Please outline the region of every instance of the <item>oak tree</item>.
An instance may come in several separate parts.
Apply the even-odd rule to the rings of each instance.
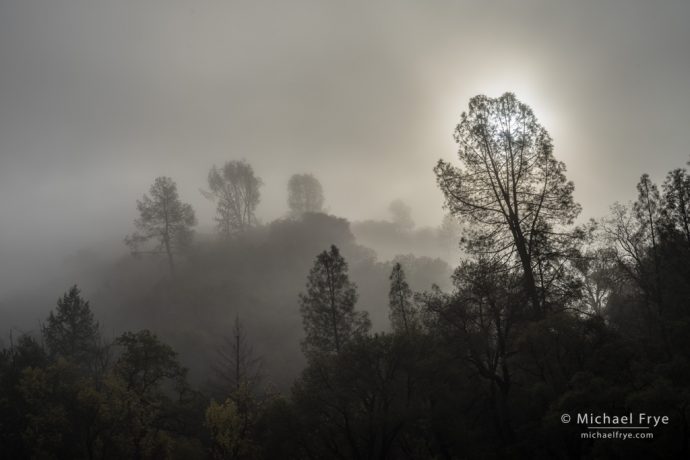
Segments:
[[[209,192],[201,192],[208,198],[217,202],[217,214],[216,218],[218,230],[222,236],[227,237],[244,232],[256,223],[255,211],[260,199],[260,188],[263,183],[261,179],[256,176],[250,164],[243,160],[241,161],[229,161],[221,168],[213,166],[210,171],[208,177]]]
[[[321,184],[316,177],[311,174],[294,174],[290,179],[288,183],[288,204],[291,217],[298,217],[305,213],[315,213],[322,212],[324,200],[323,191]]]

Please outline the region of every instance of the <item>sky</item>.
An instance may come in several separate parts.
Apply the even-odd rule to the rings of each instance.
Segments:
[[[389,202],[400,198],[409,204],[418,225],[438,225],[442,216],[442,197],[431,169],[439,158],[455,159],[453,129],[471,97],[480,93],[495,97],[510,90],[530,106],[554,139],[556,158],[565,161],[585,218],[604,216],[612,202],[634,199],[637,179],[645,171],[658,181],[672,168],[683,166],[689,158],[686,137],[690,115],[690,2],[684,1],[356,1],[116,0],[0,0],[0,264],[0,277],[23,277],[77,250],[96,248],[106,242],[119,245],[136,215],[135,203],[158,175],[168,175],[178,182],[181,199],[194,205],[202,225],[211,225],[214,206],[200,195],[210,166],[235,159],[247,159],[264,182],[258,216],[266,222],[286,214],[286,184],[292,173],[313,173],[323,182],[329,212],[356,220],[385,217]]]

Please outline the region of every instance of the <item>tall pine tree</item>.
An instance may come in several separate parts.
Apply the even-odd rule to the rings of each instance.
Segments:
[[[95,320],[88,301],[84,300],[78,287],[74,285],[62,298],[58,300],[55,312],[50,312],[47,323],[43,328],[43,336],[51,356],[61,356],[78,363],[86,361],[95,355],[98,349],[99,335],[99,325]]]
[[[412,302],[413,295],[412,291],[407,283],[405,273],[400,263],[396,263],[393,268],[390,277],[389,305],[390,309],[389,315],[394,332],[409,333],[415,329],[418,323],[417,312]]]
[[[359,336],[365,335],[370,327],[370,321],[366,312],[356,312],[354,308],[357,298],[356,285],[349,280],[347,264],[336,246],[332,245],[329,251],[325,251],[318,255],[312,269],[309,274],[305,293],[300,293],[300,306],[306,337],[302,344],[304,352],[309,356],[329,354],[338,354],[348,342]]]

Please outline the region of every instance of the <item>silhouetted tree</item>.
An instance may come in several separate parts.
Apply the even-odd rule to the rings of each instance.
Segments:
[[[134,390],[143,397],[150,391],[157,391],[161,384],[169,379],[178,383],[182,382],[186,375],[186,370],[180,366],[177,360],[177,353],[168,345],[161,342],[156,335],[147,330],[143,330],[136,333],[127,332],[118,337],[115,342],[117,346],[122,347],[122,351],[115,364],[115,372],[126,384],[127,388]]]
[[[643,174],[637,186],[638,194],[638,199],[633,205],[633,209],[638,220],[642,238],[648,242],[653,262],[653,271],[651,275],[651,290],[655,300],[659,309],[663,309],[663,296],[660,277],[659,244],[659,228],[661,216],[661,198],[657,186],[651,180],[648,174]]]
[[[620,277],[615,262],[615,253],[607,248],[598,248],[584,252],[581,257],[574,261],[573,265],[577,272],[582,288],[582,307],[579,311],[584,314],[593,315],[604,317],[607,304],[611,294],[612,289]]]
[[[339,353],[344,346],[354,338],[366,334],[370,327],[370,322],[366,312],[356,312],[354,308],[357,298],[356,285],[349,280],[347,272],[347,264],[336,246],[332,245],[329,251],[324,251],[317,256],[315,263],[309,274],[305,293],[300,293],[299,300],[303,323],[306,335],[303,345],[303,349],[307,355],[327,354]]]
[[[150,195],[144,195],[142,200],[136,202],[140,216],[135,222],[138,231],[127,237],[125,241],[132,249],[135,254],[142,253],[139,249],[140,244],[153,239],[158,244],[153,250],[148,252],[166,254],[172,276],[175,276],[175,263],[174,256],[188,247],[191,241],[192,233],[192,228],[196,223],[196,217],[191,205],[180,202],[175,182],[170,177],[158,177],[150,189]]]
[[[121,430],[119,443],[125,457],[132,458],[155,458],[157,452],[166,450],[167,439],[160,435],[167,431],[183,435],[188,428],[183,421],[179,419],[179,409],[188,402],[190,394],[186,379],[187,370],[179,364],[176,352],[168,345],[160,341],[156,335],[147,330],[136,332],[126,332],[116,339],[115,344],[121,348],[121,353],[114,365],[111,380],[107,383],[111,397],[109,410],[113,413],[118,423],[117,430]]]
[[[511,259],[515,253],[523,272],[524,285],[536,314],[540,316],[545,308],[543,298],[539,291],[535,269],[537,252],[557,236],[556,224],[570,224],[580,211],[580,206],[573,201],[574,184],[565,179],[565,164],[554,159],[552,142],[548,133],[538,122],[531,109],[509,92],[498,98],[476,96],[469,101],[469,112],[463,113],[455,132],[455,139],[459,146],[458,155],[464,167],[458,168],[442,160],[434,167],[438,183],[445,196],[447,207],[452,214],[465,220],[475,227],[467,233],[467,248],[473,252],[493,255],[497,260]],[[555,248],[549,248],[544,254],[553,254]]]
[[[413,294],[406,280],[405,273],[400,263],[395,263],[389,278],[390,282],[389,298],[390,318],[393,330],[397,332],[409,333],[417,328],[418,324],[418,313],[413,303]]]
[[[631,210],[632,206],[627,206],[620,203],[614,203],[611,207],[609,216],[602,221],[602,228],[607,242],[613,250],[620,265],[627,271],[630,276],[634,277],[637,281],[641,281],[636,273],[641,269],[641,264],[644,253],[645,233],[644,229],[635,218],[634,214]]]
[[[668,223],[671,227],[676,229],[683,234],[689,246],[690,244],[690,176],[685,169],[677,168],[667,174],[663,187],[664,213]]]
[[[493,262],[483,257],[476,260],[465,261],[456,270],[453,276],[455,292],[446,294],[436,290],[420,295],[419,300],[427,314],[430,332],[449,342],[470,366],[474,368],[488,389],[492,413],[495,419],[497,433],[503,443],[511,443],[514,439],[514,428],[510,412],[509,398],[515,376],[515,370],[512,366],[518,322],[525,317],[526,296],[520,288],[520,278],[513,273],[505,273],[497,269]]]
[[[235,320],[232,333],[224,338],[222,345],[217,350],[217,360],[213,367],[216,377],[214,386],[224,398],[231,393],[239,391],[243,384],[251,391],[255,390],[262,377],[262,359],[254,354],[253,347],[249,344],[246,334],[245,327],[237,315]]]
[[[288,186],[288,204],[291,216],[296,217],[300,216],[305,213],[311,212],[314,213],[323,211],[324,196],[321,184],[316,177],[311,174],[295,174],[289,179]]]
[[[296,409],[296,415],[291,423],[301,429],[297,434],[299,458],[391,459],[396,458],[441,458],[431,440],[423,438],[431,424],[424,398],[432,387],[423,377],[423,364],[428,357],[428,348],[406,336],[378,334],[355,339],[339,354],[326,357],[318,362],[311,362],[294,386],[292,394]]]
[[[258,386],[262,377],[262,359],[255,356],[252,348],[247,340],[245,329],[238,316],[236,316],[232,334],[226,337],[225,343],[218,350],[218,362],[212,367],[216,374],[216,385],[223,404],[212,400],[205,413],[206,427],[210,430],[213,441],[212,451],[215,458],[224,459],[245,459],[258,458],[259,447],[255,441],[257,421],[260,417],[267,399],[265,394],[259,394]]]
[[[48,362],[48,358],[42,346],[33,338],[23,333],[15,343],[13,339],[11,346],[0,351],[0,405],[0,444],[4,458],[30,458],[35,447],[26,442],[27,433],[30,429],[32,422],[30,414],[32,406],[25,398],[25,391],[20,384],[27,369],[39,369],[45,367]]]
[[[667,175],[662,196],[647,174],[642,176],[637,186],[639,199],[629,206],[615,205],[609,218],[605,219],[603,227],[611,250],[616,254],[619,277],[613,287],[607,305],[607,321],[614,330],[635,346],[632,351],[636,368],[628,372],[628,378],[632,383],[625,387],[626,397],[625,404],[637,410],[661,410],[674,415],[673,427],[655,436],[655,442],[668,457],[687,457],[690,450],[686,433],[690,433],[690,398],[686,390],[690,374],[684,370],[690,357],[690,325],[687,300],[690,295],[690,253],[681,205],[685,191],[685,173],[677,168]],[[651,450],[630,452],[616,451],[622,455],[652,456]]]
[[[50,353],[54,357],[61,356],[80,364],[93,358],[97,352],[99,337],[99,325],[95,320],[88,301],[84,300],[76,284],[57,301],[57,307],[55,311],[51,311],[43,328],[43,337]]]
[[[202,192],[208,198],[217,202],[216,219],[219,232],[225,237],[244,232],[256,223],[255,211],[260,199],[260,188],[263,180],[255,176],[252,166],[245,161],[228,161],[222,168],[218,168],[214,165],[209,172],[208,181],[210,192]]]

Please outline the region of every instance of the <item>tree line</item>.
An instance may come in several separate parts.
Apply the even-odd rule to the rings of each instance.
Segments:
[[[171,276],[175,275],[175,257],[185,252],[190,246],[194,227],[197,223],[193,208],[180,200],[176,184],[172,178],[162,176],[156,178],[148,193],[136,202],[139,216],[135,221],[137,231],[126,237],[125,242],[135,255],[150,254],[162,254],[166,256],[169,265]],[[206,198],[216,203],[216,221],[218,234],[224,238],[230,238],[247,231],[257,223],[255,213],[260,200],[260,188],[264,182],[255,175],[252,166],[245,161],[228,161],[221,169],[213,165],[208,176],[209,190],[199,190]],[[311,174],[293,174],[288,183],[288,194],[289,216],[295,219],[305,213],[318,213],[323,211],[324,198],[321,183]],[[141,247],[151,242],[146,248]]]

